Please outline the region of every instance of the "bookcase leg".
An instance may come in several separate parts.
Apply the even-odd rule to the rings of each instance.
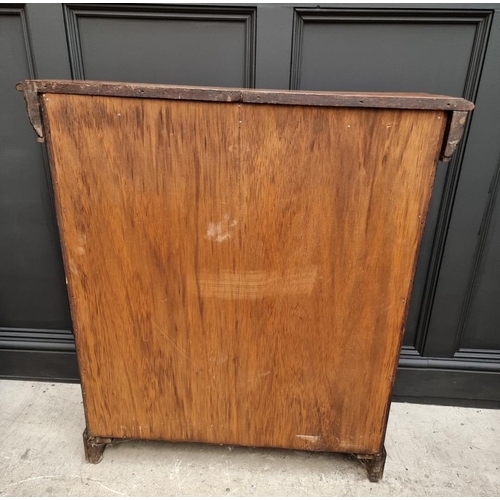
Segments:
[[[94,464],[98,464],[102,459],[105,447],[112,442],[112,438],[106,438],[96,437],[89,435],[87,429],[83,433],[84,449],[85,453],[85,457],[88,462]]]
[[[371,482],[378,482],[383,476],[384,469],[386,458],[386,451],[384,446],[381,451],[377,453],[369,455],[357,455],[357,458],[364,464],[366,468],[368,473],[368,477]]]

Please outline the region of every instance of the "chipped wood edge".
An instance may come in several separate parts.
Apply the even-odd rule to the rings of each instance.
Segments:
[[[427,94],[389,93],[367,93],[345,92],[253,89],[164,85],[70,80],[27,80],[16,85],[17,90],[27,92],[71,94],[116,97],[126,97],[241,103],[339,107],[405,109],[461,111],[474,109],[474,104],[462,98]]]
[[[464,134],[468,113],[467,111],[453,111],[451,115],[443,143],[442,150],[440,156],[440,160],[444,162],[449,162]]]

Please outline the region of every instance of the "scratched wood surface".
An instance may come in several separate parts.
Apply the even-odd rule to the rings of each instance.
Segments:
[[[135,83],[93,81],[85,80],[26,80],[15,85],[17,89],[24,92],[29,101],[27,105],[33,105],[29,94],[48,93],[56,93],[147,98],[160,98],[205,101],[217,101],[251,103],[348,107],[447,110],[445,111],[471,111],[475,104],[462,98],[423,93],[381,92],[344,92],[293,90],[249,89],[222,87],[206,87]]]
[[[443,111],[328,108],[45,94],[42,101],[83,389],[88,428],[92,435],[368,453],[378,452],[383,442],[389,401],[416,259],[447,116]]]

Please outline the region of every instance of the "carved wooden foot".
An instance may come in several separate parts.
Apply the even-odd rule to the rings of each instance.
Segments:
[[[106,438],[90,436],[87,431],[87,429],[84,430],[83,436],[85,455],[87,461],[93,464],[98,464],[102,459],[105,447],[112,442],[112,438]]]
[[[364,464],[366,468],[368,473],[368,477],[371,482],[378,482],[383,476],[384,469],[386,458],[386,451],[384,446],[379,453],[366,455],[356,455],[359,460]]]

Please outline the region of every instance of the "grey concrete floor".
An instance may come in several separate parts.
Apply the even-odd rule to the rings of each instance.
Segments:
[[[108,447],[99,466],[85,463],[81,436],[85,423],[79,385],[10,381],[0,380],[0,495],[5,496],[496,496],[500,495],[500,411],[394,403],[391,408],[386,444],[388,455],[384,480],[377,484],[370,483],[361,464],[347,455],[205,445],[150,442],[127,442]]]

